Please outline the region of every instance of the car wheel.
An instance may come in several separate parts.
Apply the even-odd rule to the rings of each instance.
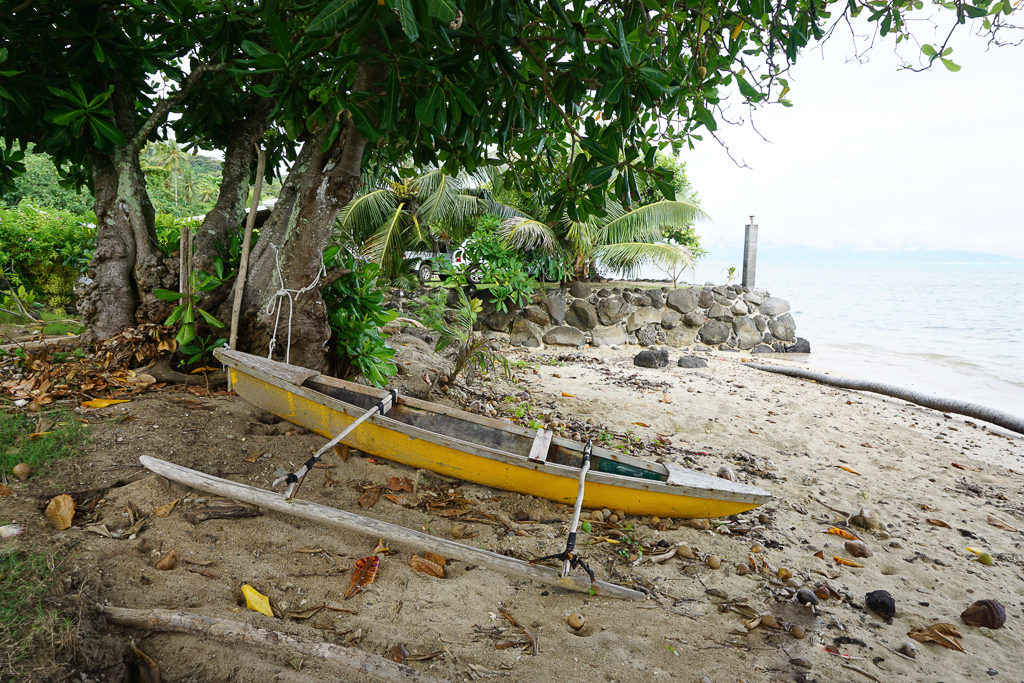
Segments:
[[[433,274],[431,266],[429,263],[421,263],[417,270],[417,274],[420,281],[425,283],[430,281]]]
[[[483,270],[478,266],[472,266],[467,272],[467,281],[472,284],[477,285],[483,282],[484,276]]]

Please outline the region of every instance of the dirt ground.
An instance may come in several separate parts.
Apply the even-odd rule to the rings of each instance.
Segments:
[[[105,623],[95,605],[181,610],[279,631],[304,640],[350,646],[390,659],[401,649],[409,666],[427,676],[452,680],[723,681],[1024,680],[1024,558],[1024,450],[1022,440],[965,420],[879,397],[853,393],[744,368],[739,354],[705,354],[709,368],[649,370],[631,365],[636,349],[530,353],[506,349],[517,379],[474,383],[444,401],[526,422],[532,419],[572,434],[593,435],[712,473],[724,466],[777,496],[772,503],[729,520],[691,521],[627,517],[580,534],[580,549],[600,578],[643,590],[650,598],[638,603],[558,591],[481,566],[449,561],[443,580],[411,569],[408,548],[383,555],[377,580],[345,601],[355,561],[372,554],[379,540],[271,512],[251,517],[188,522],[212,497],[162,480],[138,465],[143,454],[262,488],[298,466],[325,441],[222,392],[200,397],[182,387],[165,388],[80,416],[92,423],[92,440],[80,458],[60,462],[2,499],[3,515],[28,527],[16,542],[65,556],[55,601],[79,617],[77,638],[27,666],[30,680],[141,681],[133,645],[154,660],[165,681],[282,681],[357,680],[367,676],[280,648],[243,646],[193,634],[141,631]],[[447,480],[360,453],[344,461],[333,455],[305,481],[299,497],[525,559],[561,550],[572,509],[539,499]],[[421,395],[438,362],[418,338],[399,337],[400,390]],[[1006,608],[1006,627],[992,631],[964,624],[959,614],[976,599],[996,599]],[[40,512],[50,496],[70,492],[80,505],[73,528],[54,532]],[[940,622],[958,625],[963,652],[910,640],[908,631]],[[833,557],[852,559],[841,536],[821,532],[838,523],[873,549],[860,568],[837,564]],[[239,595],[244,583],[269,596],[283,617],[275,619],[245,608]],[[890,591],[897,605],[892,625],[864,608],[866,592]],[[880,522],[875,529],[842,524],[863,506]],[[825,595],[814,609],[794,600],[797,583]],[[680,543],[691,552],[657,564],[650,558]],[[966,545],[992,553],[993,566],[978,564]],[[168,571],[155,565],[173,550],[178,564]],[[917,647],[916,659],[895,651],[908,642]],[[586,619],[580,631],[567,623],[574,612]]]

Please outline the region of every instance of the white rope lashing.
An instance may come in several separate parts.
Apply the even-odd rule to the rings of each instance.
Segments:
[[[289,310],[288,317],[287,340],[285,352],[285,362],[290,363],[290,351],[294,305],[295,299],[304,293],[315,289],[318,285],[321,278],[326,275],[326,267],[321,253],[320,260],[320,266],[314,279],[306,286],[296,290],[286,288],[281,268],[280,254],[277,246],[271,243],[269,247],[275,251],[275,271],[279,281],[279,288],[269,300],[265,311],[268,316],[276,306],[274,329],[269,343],[268,358],[271,358],[277,344],[277,334],[284,297],[288,299]]]

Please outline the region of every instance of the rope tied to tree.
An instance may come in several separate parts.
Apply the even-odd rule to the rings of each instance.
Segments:
[[[287,339],[285,350],[285,362],[290,363],[290,351],[295,300],[304,293],[314,290],[318,286],[320,281],[326,274],[326,267],[321,253],[320,258],[320,266],[313,280],[307,285],[299,289],[290,289],[286,287],[281,268],[280,253],[277,245],[270,243],[270,247],[275,253],[275,272],[279,281],[279,288],[269,299],[265,312],[268,316],[273,310],[275,317],[275,322],[269,345],[267,358],[271,359],[277,344],[277,336],[283,303],[283,299],[287,298],[289,307],[288,316]]]

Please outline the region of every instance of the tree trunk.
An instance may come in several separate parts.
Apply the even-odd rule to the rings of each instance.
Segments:
[[[167,267],[163,253],[157,248],[154,227],[154,211],[146,191],[144,178],[137,154],[118,149],[112,157],[96,154],[92,163],[92,173],[97,230],[97,247],[89,267],[91,280],[78,289],[79,307],[86,329],[83,336],[87,342],[108,338],[144,318],[159,323],[167,313],[167,305],[151,296],[154,287],[171,286],[173,277]]]
[[[237,124],[226,147],[218,196],[214,207],[205,217],[195,237],[194,246],[194,265],[197,270],[212,273],[220,244],[226,246],[242,222],[249,191],[249,178],[255,153],[255,146],[267,128],[266,107],[262,108]]]
[[[327,150],[323,149],[328,131],[322,131],[306,140],[283,186],[277,202],[250,257],[249,274],[244,297],[240,345],[255,353],[264,353],[276,337],[275,352],[290,363],[322,371],[326,364],[326,345],[330,336],[326,313],[318,282],[323,251],[331,235],[338,211],[353,197],[360,187],[360,173],[366,140],[349,120],[338,138]],[[292,290],[290,299],[279,291],[283,289]]]

